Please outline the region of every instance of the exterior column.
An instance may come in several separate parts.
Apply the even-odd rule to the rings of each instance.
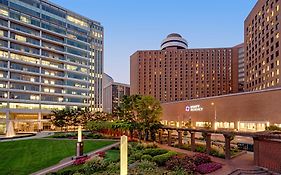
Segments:
[[[161,128],[158,133],[159,133],[158,137],[159,135],[159,143],[162,144],[162,140],[163,130]]]
[[[231,136],[226,134],[224,134],[225,142],[225,159],[230,160],[231,158],[231,149],[229,148],[231,148],[230,144],[231,140]]]
[[[188,142],[187,137],[188,133],[189,132],[185,131],[183,133],[184,137],[183,135],[183,144],[188,144]]]
[[[10,119],[10,115],[8,110],[6,113],[6,121],[5,119],[6,125],[4,133],[7,133],[7,128],[9,124]]]
[[[40,111],[38,114],[38,128],[39,132],[43,130],[42,116],[42,114]]]
[[[168,131],[168,144],[170,147],[172,143],[171,136],[171,132],[173,131],[169,130]]]
[[[253,137],[253,141],[254,153],[254,164],[257,166],[259,166],[260,159],[259,154],[259,139],[257,137]]]
[[[193,151],[194,153],[195,149],[195,132],[190,132],[191,136],[191,151]]]
[[[182,131],[178,131],[178,145],[181,146],[182,144]]]
[[[211,134],[210,133],[206,133],[206,154],[210,154],[211,148]]]

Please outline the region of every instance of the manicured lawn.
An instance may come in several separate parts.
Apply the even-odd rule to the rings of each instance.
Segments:
[[[116,162],[120,160],[120,151],[118,150],[108,150],[107,152],[106,150],[105,160],[112,161],[112,162]]]
[[[55,140],[35,139],[30,140],[26,140],[9,142],[0,142],[0,174],[11,175],[23,175],[32,173],[42,169],[53,165],[57,163],[64,158],[76,155],[75,154],[76,140]],[[89,152],[103,147],[114,143],[114,141],[92,141],[88,140],[84,142],[84,152]]]

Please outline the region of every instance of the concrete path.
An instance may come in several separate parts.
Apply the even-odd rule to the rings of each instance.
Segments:
[[[55,172],[60,170],[73,164],[75,160],[73,160],[73,157],[70,157],[63,159],[61,162],[55,165],[41,170],[37,172],[30,174],[33,175],[44,175],[51,172]],[[90,158],[97,155],[95,154],[98,152],[103,152],[109,150],[114,147],[119,145],[121,143],[119,142],[116,143],[112,144],[108,146],[102,148],[91,152],[86,154],[90,157]]]
[[[227,160],[211,156],[212,161],[222,164],[222,168],[218,170],[213,173],[210,174],[213,175],[227,175],[236,170],[237,169],[253,170],[260,169],[254,165],[253,157],[253,153],[246,152],[248,153],[244,154],[241,155],[231,159],[232,160]],[[171,147],[167,145],[163,145],[159,144],[158,145],[160,148],[178,152],[186,154],[190,156],[197,154],[196,152],[193,152],[177,148]]]
[[[38,134],[37,132],[35,136],[34,136],[19,138],[14,138],[2,140],[0,140],[0,142],[4,142],[13,141],[22,140],[35,139],[42,138],[53,135],[55,133],[53,132],[38,132]]]

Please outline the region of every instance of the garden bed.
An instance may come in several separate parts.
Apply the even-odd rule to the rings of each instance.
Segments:
[[[216,170],[221,168],[221,165],[217,163],[211,161],[211,158],[205,154],[197,154],[193,156],[189,156],[175,152],[162,149],[153,144],[144,144],[132,142],[128,146],[128,156],[129,170],[128,174],[137,175],[137,174],[148,175],[164,175],[162,174],[171,175],[181,175],[204,174],[216,171]],[[73,175],[82,175],[86,174],[101,175],[120,175],[120,157],[119,148],[116,147],[104,153],[99,153],[97,156],[90,160],[77,160],[75,164],[56,173],[50,173],[53,175],[66,175],[64,174]]]

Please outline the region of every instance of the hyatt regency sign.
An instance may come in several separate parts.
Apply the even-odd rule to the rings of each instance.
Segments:
[[[203,111],[203,107],[202,107],[199,105],[195,105],[189,106],[187,105],[185,109],[186,112],[194,112]]]

